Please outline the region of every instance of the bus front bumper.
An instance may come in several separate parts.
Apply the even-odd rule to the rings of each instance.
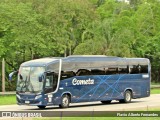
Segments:
[[[26,105],[33,106],[37,106],[44,105],[42,106],[47,105],[47,100],[43,99],[42,97],[38,98],[32,97],[34,98],[29,98],[29,100],[27,96],[23,97],[17,97],[17,104],[20,105]]]

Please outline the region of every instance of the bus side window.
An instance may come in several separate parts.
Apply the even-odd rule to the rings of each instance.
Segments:
[[[128,68],[129,69],[126,65],[126,67],[119,67],[118,70],[119,74],[128,74],[129,72]]]
[[[105,75],[105,71],[104,70],[94,69],[92,71],[91,69],[91,74],[94,75]]]
[[[120,74],[118,72],[118,67],[113,67],[115,68],[108,68],[106,71],[106,75],[116,74]]]
[[[52,87],[53,81],[53,76],[47,76],[46,80],[46,84],[45,87],[48,88]]]
[[[148,65],[141,65],[141,71],[139,72],[144,73],[148,73]]]
[[[90,75],[91,75],[91,72],[89,70],[85,69],[79,69],[76,74],[77,76]]]
[[[72,71],[67,71],[63,72],[62,70],[61,75],[61,80],[69,78],[76,76],[76,74]]]
[[[130,67],[130,74],[135,74],[140,73],[141,67],[140,65],[134,65]]]
[[[46,87],[51,87],[57,84],[58,78],[58,74],[53,72],[54,73],[48,73],[46,76]]]
[[[58,74],[56,73],[54,73],[53,78],[53,90],[56,89],[58,80]]]

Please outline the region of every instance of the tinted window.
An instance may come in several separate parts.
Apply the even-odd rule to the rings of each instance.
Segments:
[[[130,74],[135,74],[140,73],[140,65],[132,65],[128,66],[130,67]]]
[[[58,78],[58,73],[57,73],[51,72],[53,73],[47,73],[46,76],[45,91],[45,93],[52,92],[57,88]]]
[[[78,76],[91,75],[91,71],[90,71],[86,69],[79,69],[76,73],[77,77]]]
[[[91,70],[91,74],[94,75],[105,75],[105,70],[96,69],[92,69],[94,70]]]
[[[72,71],[64,71],[66,72],[62,71],[61,74],[61,80],[69,78],[76,76],[76,74]]]
[[[118,67],[111,67],[106,70],[106,75],[114,74],[118,74]]]
[[[120,66],[118,69],[118,73],[121,74],[128,74],[129,72],[129,66],[125,65],[127,66]]]
[[[140,72],[143,73],[148,73],[148,65],[141,65],[141,69]]]
[[[98,65],[94,67],[93,65],[92,68],[87,68],[89,69],[83,68],[84,67],[78,69],[78,67],[74,67],[64,71],[61,71],[61,80],[69,78],[76,76],[80,76],[95,75],[106,75],[123,74],[133,74],[148,73],[148,66],[147,64],[146,66],[144,62],[140,63],[134,60],[135,61],[129,61],[131,60],[127,61],[124,60],[122,61],[117,62],[114,66],[108,66],[104,64],[104,66],[102,67],[98,66]],[[143,65],[141,65],[142,63]]]

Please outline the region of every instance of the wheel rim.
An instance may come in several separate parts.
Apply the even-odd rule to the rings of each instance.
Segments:
[[[65,106],[68,106],[68,103],[69,101],[67,97],[64,97],[62,102],[63,102],[64,107]]]
[[[130,93],[126,93],[126,101],[130,101],[131,97]]]

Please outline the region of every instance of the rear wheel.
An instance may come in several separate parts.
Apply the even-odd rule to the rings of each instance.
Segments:
[[[70,103],[70,97],[67,95],[63,95],[61,100],[61,104],[58,106],[61,108],[68,108]]]
[[[124,99],[123,100],[119,100],[120,103],[130,103],[132,98],[132,94],[131,91],[127,90],[128,91],[125,91],[124,95]]]
[[[112,100],[109,100],[105,101],[100,101],[104,104],[108,104],[111,103]]]
[[[45,109],[46,106],[36,106],[39,107],[41,109]]]

